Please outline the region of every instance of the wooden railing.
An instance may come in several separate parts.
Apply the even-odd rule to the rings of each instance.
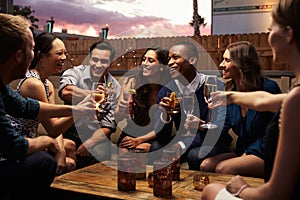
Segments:
[[[290,71],[289,66],[282,64],[274,64],[273,61],[272,51],[268,43],[268,33],[256,33],[254,34],[242,34],[220,35],[214,35],[197,37],[193,36],[171,37],[145,38],[136,38],[114,39],[108,40],[112,45],[116,52],[116,56],[111,68],[112,71],[127,70],[131,69],[139,64],[141,56],[145,49],[146,48],[154,46],[159,46],[163,48],[168,49],[174,44],[180,41],[191,41],[195,43],[198,49],[200,58],[198,65],[198,69],[207,70],[216,70],[216,66],[222,61],[222,55],[226,47],[231,43],[244,40],[252,43],[256,47],[262,64],[263,70],[271,70]],[[71,62],[67,63],[66,68],[82,64],[88,54],[89,47],[97,40],[95,39],[81,39],[73,41],[65,40],[65,43],[70,56]]]

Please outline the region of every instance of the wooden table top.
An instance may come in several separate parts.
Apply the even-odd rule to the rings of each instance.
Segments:
[[[161,198],[153,196],[153,189],[148,186],[147,180],[136,180],[136,191],[132,192],[128,192],[118,191],[117,186],[117,166],[115,161],[105,161],[105,162],[99,163],[80,169],[68,173],[60,176],[57,176],[51,186],[53,189],[57,189],[65,191],[74,192],[82,195],[83,194],[91,195],[107,199],[145,199],[149,200]],[[172,186],[172,199],[201,199],[202,192],[194,189],[193,184],[193,176],[202,172],[197,171],[180,169],[180,181],[173,181]],[[230,180],[233,175],[210,173],[205,172],[205,174],[209,174],[210,183],[216,182],[226,184]],[[246,181],[252,186],[258,186],[263,183],[263,179],[245,177]],[[147,174],[152,171],[152,166],[147,166]]]

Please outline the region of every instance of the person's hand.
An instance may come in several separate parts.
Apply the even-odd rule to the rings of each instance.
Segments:
[[[55,158],[56,158],[57,163],[57,167],[56,174],[59,175],[63,173],[66,169],[66,152],[64,151],[59,150],[58,153]]]
[[[43,151],[47,150],[49,152],[53,155],[56,156],[59,150],[59,146],[56,140],[48,136],[40,136],[36,138],[27,138],[28,142],[29,145],[27,154],[29,155],[36,152]]]
[[[237,194],[240,190],[242,187],[249,186],[247,183],[241,176],[238,175],[234,177],[226,184],[226,187],[227,191],[228,191],[233,194]]]
[[[120,142],[119,146],[122,148],[132,149],[137,147],[140,143],[138,139],[139,138],[134,138],[129,136],[125,136],[127,137],[124,137],[122,141]]]
[[[78,147],[76,154],[82,157],[86,157],[90,155],[90,151],[91,151],[95,144],[90,140],[86,140],[85,142]]]
[[[185,124],[184,122],[184,126],[186,129],[191,128],[202,130],[203,130],[205,129],[200,126],[200,125],[205,123],[205,121],[204,121],[192,114],[189,114],[186,119]]]
[[[118,113],[115,114],[117,114],[119,119],[129,118],[129,115],[128,102],[124,100],[120,100],[118,104]]]
[[[171,103],[170,105],[171,99],[168,97],[163,97],[160,102],[159,105],[160,105],[160,109],[165,110],[168,115],[172,115],[173,114],[172,109]]]
[[[171,146],[172,147],[179,150],[181,153],[182,149],[179,143],[176,143]]]
[[[89,95],[86,97],[80,102],[77,105],[73,106],[73,115],[78,117],[83,116],[94,116],[95,114],[95,108],[96,110],[95,102],[92,97],[93,96]]]
[[[208,105],[209,108],[211,109],[221,106],[225,106],[231,103],[229,100],[231,98],[228,98],[230,94],[230,93],[222,91],[215,91],[217,92],[212,92],[211,94],[211,98],[207,101]]]

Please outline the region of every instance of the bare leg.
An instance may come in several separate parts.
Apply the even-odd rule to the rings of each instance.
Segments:
[[[243,154],[242,156],[225,160],[219,163],[216,167],[216,172],[219,173],[240,175],[256,177],[263,177],[264,175],[264,161],[260,158],[254,155],[249,155]]]
[[[212,184],[210,184],[205,187],[202,193],[202,200],[214,200],[219,191],[223,189],[224,187],[225,189],[225,185],[220,184],[216,183]]]
[[[64,145],[66,152],[66,168],[65,172],[68,172],[76,169],[76,145],[74,141],[68,139],[64,139]]]
[[[200,171],[204,171],[215,172],[216,166],[221,162],[225,160],[237,157],[237,155],[233,153],[224,153],[222,154],[218,154],[214,156],[204,159],[203,161],[200,165]]]

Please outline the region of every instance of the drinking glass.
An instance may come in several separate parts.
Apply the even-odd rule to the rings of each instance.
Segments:
[[[180,180],[180,150],[177,148],[171,147],[169,147],[163,150],[162,160],[163,159],[168,160],[171,164],[172,175],[172,179],[173,181],[177,181]]]
[[[129,115],[131,119],[134,119],[134,93],[130,90],[124,90],[123,93],[123,100],[127,102]]]
[[[154,196],[156,196],[166,198],[170,198],[172,195],[172,170],[168,160],[157,160],[153,162],[153,192]]]
[[[202,191],[204,187],[210,183],[209,178],[210,177],[206,174],[198,174],[198,173],[194,175],[193,182],[194,188],[197,190]]]
[[[217,90],[217,76],[215,75],[208,75],[205,77],[204,96],[205,100],[208,101],[212,98],[211,95],[212,92],[216,92]],[[217,125],[213,124],[210,120],[211,120],[211,111],[209,108],[208,113],[208,122],[204,124],[201,125],[202,128],[212,129],[217,128]]]
[[[118,190],[121,191],[135,191],[136,189],[136,178],[135,167],[136,163],[135,162],[135,158],[132,157],[128,155],[121,155],[123,156],[119,156],[117,161],[118,163],[118,174],[117,172],[118,178]]]
[[[193,113],[194,109],[194,97],[191,95],[187,95],[189,96],[183,96],[183,100],[182,98],[183,104],[182,104],[183,106],[183,110],[187,116]],[[187,131],[184,135],[183,133],[183,136],[195,136],[195,133],[193,133],[189,130],[191,129],[189,127]]]
[[[91,93],[92,97],[96,103],[96,108],[99,109],[100,109],[101,102],[102,104],[105,100],[105,92],[102,92],[104,91],[98,89],[98,86],[102,83],[95,82],[92,84],[92,88]]]

